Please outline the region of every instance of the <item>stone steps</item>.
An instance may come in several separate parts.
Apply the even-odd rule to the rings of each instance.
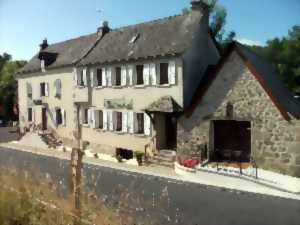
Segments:
[[[174,163],[176,156],[176,152],[169,150],[161,150],[157,153],[149,160],[151,165],[152,164],[167,167],[172,168],[174,167]]]
[[[42,134],[43,133],[39,134],[41,138],[48,146],[52,148],[56,148],[62,145],[62,141],[56,139],[54,135],[50,133],[44,133]]]

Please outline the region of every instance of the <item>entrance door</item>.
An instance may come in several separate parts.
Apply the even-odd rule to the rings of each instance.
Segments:
[[[47,115],[46,108],[42,108],[42,130],[47,130]]]
[[[219,161],[223,161],[224,160],[229,161],[233,160],[234,161],[238,161],[249,162],[250,158],[251,148],[251,126],[250,122],[246,121],[222,120],[214,121],[214,141],[215,159]]]
[[[166,148],[171,150],[172,149],[176,149],[177,145],[177,122],[175,117],[171,114],[166,114],[165,120],[166,134]]]

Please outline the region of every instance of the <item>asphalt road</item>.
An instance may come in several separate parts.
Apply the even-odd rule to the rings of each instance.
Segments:
[[[0,143],[3,142],[9,142],[14,140],[18,140],[20,136],[19,135],[16,131],[18,129],[15,127],[0,127]]]

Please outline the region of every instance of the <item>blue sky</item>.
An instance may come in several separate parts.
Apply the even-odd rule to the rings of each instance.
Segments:
[[[190,0],[0,0],[0,53],[7,52],[12,55],[14,59],[30,59],[38,50],[38,46],[41,42],[47,36],[49,43],[53,43],[95,32],[97,28],[103,20],[108,20],[112,28],[138,23],[172,15],[179,14],[183,7],[190,7]],[[278,36],[286,35],[288,30],[295,24],[300,24],[300,0],[219,0],[219,4],[224,6],[228,11],[226,31],[234,30],[237,34],[237,39],[250,42],[252,41],[263,44],[269,39]],[[98,9],[102,9],[102,13],[95,12]]]

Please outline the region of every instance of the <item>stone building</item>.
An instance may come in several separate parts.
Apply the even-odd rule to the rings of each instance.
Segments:
[[[279,77],[269,65],[246,47],[234,42],[230,46],[226,54],[215,68],[209,71],[202,79],[190,105],[178,119],[177,144],[177,156],[184,158],[202,158],[201,162],[227,161],[255,163],[261,168],[300,177],[300,99],[291,94],[279,79]]]

